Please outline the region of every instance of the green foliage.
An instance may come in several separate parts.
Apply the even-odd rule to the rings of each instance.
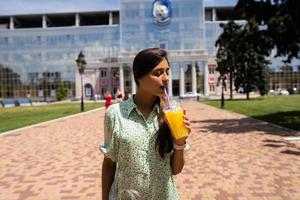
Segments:
[[[258,24],[255,21],[251,20],[243,26],[238,25],[232,21],[230,21],[226,24],[221,24],[223,31],[216,43],[219,48],[217,54],[218,71],[220,72],[220,76],[219,80],[223,80],[224,75],[229,77],[230,84],[231,84],[234,80],[235,89],[242,87],[247,94],[247,99],[249,99],[249,93],[254,90],[259,90],[261,95],[266,94],[266,75],[265,71],[269,62],[266,60],[266,56],[269,56],[271,43],[269,38],[260,32]],[[232,93],[232,86],[230,85],[230,92]]]
[[[239,39],[239,43],[238,47],[239,51],[236,56],[238,61],[237,66],[235,84],[236,88],[240,87],[244,88],[247,94],[247,99],[249,99],[249,93],[254,90],[259,90],[261,94],[265,94],[266,81],[265,72],[268,63],[270,62],[265,58],[270,55],[271,51],[269,47],[271,44],[269,39],[262,34],[259,30],[258,24],[255,21],[251,20],[246,23],[241,32]]]
[[[245,19],[248,21],[252,20],[266,28],[260,31],[265,37],[270,39],[272,44],[269,48],[271,49],[276,48],[277,50],[277,56],[288,56],[286,61],[290,62],[293,57],[299,58],[300,45],[300,0],[272,0],[259,0],[261,1],[253,0],[239,0],[235,8],[241,15]]]
[[[67,97],[67,93],[68,91],[66,87],[65,88],[64,84],[63,84],[59,86],[56,94],[56,98],[59,102],[60,101]]]
[[[218,84],[222,83],[221,84],[222,88],[222,98],[223,96],[223,90],[226,85],[225,82],[227,80],[227,76],[229,76],[229,80],[230,88],[229,86],[230,93],[230,97],[232,100],[233,96],[233,88],[232,83],[234,78],[234,74],[236,62],[235,57],[237,42],[238,42],[237,38],[240,32],[241,26],[237,24],[233,21],[230,21],[226,24],[220,24],[221,28],[223,28],[223,32],[219,37],[217,40],[215,45],[219,47],[219,48],[216,55],[217,59],[218,66],[216,70],[219,71],[220,75],[218,79]],[[222,101],[222,106],[224,103],[222,99]]]

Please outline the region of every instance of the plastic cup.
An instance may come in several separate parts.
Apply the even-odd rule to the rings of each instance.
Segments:
[[[180,140],[186,138],[188,135],[188,130],[185,126],[184,122],[183,121],[183,111],[181,107],[179,102],[174,100],[170,100],[169,103],[169,107],[164,108],[164,113],[165,113],[168,124],[171,130],[171,132],[175,140]]]

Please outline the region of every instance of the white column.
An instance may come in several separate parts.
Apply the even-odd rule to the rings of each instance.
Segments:
[[[113,16],[112,12],[109,12],[109,25],[113,25]]]
[[[80,17],[78,13],[76,13],[75,18],[75,26],[78,27],[80,26]]]
[[[112,86],[112,75],[111,70],[112,72],[111,67],[109,63],[107,72],[108,82],[108,89],[111,93],[113,96],[114,94]]]
[[[208,96],[209,92],[208,76],[208,63],[205,64],[204,73],[204,95],[207,96]]]
[[[216,21],[216,9],[214,7],[212,10],[212,21]]]
[[[169,96],[173,96],[172,85],[172,72],[170,68],[169,72],[169,76],[168,87],[168,94]]]
[[[124,93],[125,92],[124,89],[124,74],[122,64],[121,64],[119,68],[119,80],[120,84],[119,82],[120,88],[120,90]]]
[[[136,92],[136,84],[134,78],[133,72],[131,72],[131,80],[132,90],[132,94],[135,94]]]
[[[42,20],[42,28],[47,28],[47,16],[45,15],[43,15]]]
[[[10,20],[9,29],[12,29],[10,30],[14,29],[14,17],[10,17]]]
[[[192,92],[195,94],[197,91],[197,86],[196,73],[196,69],[195,62],[193,62],[192,65]]]
[[[180,66],[180,93],[179,91],[180,96],[183,96],[185,92],[184,83],[185,83],[184,76],[184,71],[183,66]]]
[[[100,86],[100,72],[99,68],[96,68],[95,71],[95,92],[94,90],[95,93],[93,94],[100,94],[101,93]]]

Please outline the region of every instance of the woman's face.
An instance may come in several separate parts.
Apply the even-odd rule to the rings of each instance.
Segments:
[[[149,73],[138,80],[139,84],[139,89],[140,89],[144,92],[146,92],[154,96],[163,96],[164,94],[164,87],[166,87],[169,79],[168,74],[169,76],[169,64],[165,58],[155,67]]]

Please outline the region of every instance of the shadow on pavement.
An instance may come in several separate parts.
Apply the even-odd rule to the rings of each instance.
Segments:
[[[295,136],[300,134],[296,131],[294,131],[286,129],[271,125],[266,122],[258,120],[251,118],[242,118],[240,119],[223,119],[201,120],[197,120],[191,121],[193,128],[198,130],[202,132],[210,132],[230,134],[239,134],[248,133],[254,131],[260,132],[263,134],[267,134],[287,137],[288,136]],[[201,124],[201,126],[197,126],[197,124]]]
[[[225,134],[242,134],[252,132],[258,132],[261,134],[265,134],[279,136],[283,137],[294,136],[299,136],[299,133],[296,131],[286,129],[271,125],[263,121],[258,120],[251,118],[243,118],[239,119],[225,119],[203,120],[197,120],[191,121],[194,129],[200,132],[205,133],[207,132]],[[300,150],[299,146],[287,142],[283,140],[267,139],[263,139],[263,146],[273,148],[281,149],[280,153],[292,155],[300,156]],[[199,124],[199,126],[196,125]]]
[[[284,148],[284,150],[281,150],[280,153],[292,155],[300,156],[300,149],[296,144],[285,142],[287,141],[279,140],[271,140],[267,139],[262,141],[266,144],[264,144],[265,147],[280,148]]]
[[[254,118],[270,122],[276,122],[278,125],[283,126],[296,130],[300,130],[300,120],[299,115],[300,117],[300,111],[291,111],[287,112],[279,112],[265,115],[259,116],[253,116]]]
[[[285,150],[280,152],[283,153],[293,155],[300,156],[300,151],[289,150]]]

